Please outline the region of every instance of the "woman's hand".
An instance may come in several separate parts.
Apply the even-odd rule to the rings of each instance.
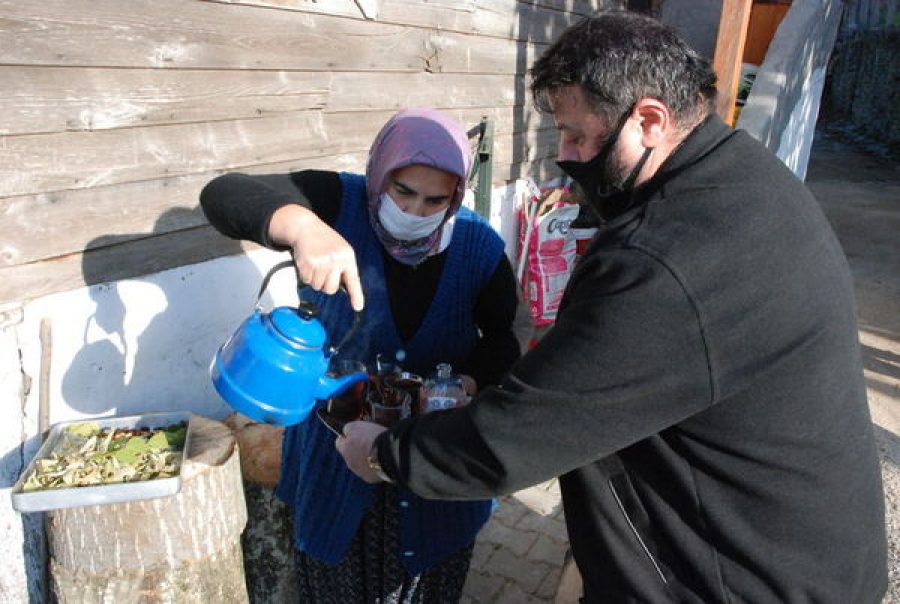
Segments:
[[[365,306],[354,249],[342,236],[320,219],[309,209],[301,205],[291,204],[279,208],[273,215],[269,225],[269,237],[273,242],[291,247],[299,278],[315,290],[331,294],[336,293],[341,283],[346,287],[353,310],[360,311]]]

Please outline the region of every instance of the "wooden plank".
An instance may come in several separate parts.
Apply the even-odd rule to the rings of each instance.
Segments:
[[[141,276],[222,256],[240,253],[244,247],[250,248],[252,244],[243,244],[223,237],[209,225],[136,240],[116,241],[113,234],[105,240],[106,246],[84,253],[76,253],[54,260],[10,267],[0,267],[0,303],[17,301],[21,302],[57,292],[70,290],[85,285]]]
[[[5,232],[3,249],[0,255],[0,266],[9,266],[65,256],[83,250],[102,246],[105,237],[112,235],[118,242],[199,226],[206,222],[198,207],[198,194],[206,183],[225,170],[216,170],[201,174],[79,190],[12,198],[0,201],[0,231]],[[281,173],[305,168],[358,171],[365,170],[366,151],[335,156],[256,166],[240,166],[233,170],[251,173]]]
[[[519,0],[432,0],[425,2],[418,0],[382,0],[375,20],[380,22],[496,37],[550,44],[560,32],[580,19],[606,6],[621,7],[624,2],[598,0],[582,1],[573,3],[562,0],[546,2],[526,2]],[[255,0],[205,0],[221,3],[271,7],[280,9],[357,18],[361,18],[361,12],[348,0]]]
[[[576,2],[557,1],[545,2],[527,2],[511,0],[477,0],[473,3],[465,3],[452,0],[424,3],[419,0],[392,0],[386,2],[379,17],[393,22],[428,27],[433,27],[488,36],[512,38],[518,41],[528,41],[544,45],[551,44],[562,31],[605,5],[621,6],[622,2],[595,0]],[[430,4],[435,10],[426,10]]]
[[[555,158],[557,154],[558,136],[558,131],[554,128],[535,131],[520,132],[513,135],[495,136],[495,143],[493,156],[496,164],[502,165],[530,163],[547,158]]]
[[[718,96],[716,108],[719,115],[730,125],[733,121],[736,96],[741,73],[741,65],[751,8],[753,0],[724,0],[720,19],[714,56],[714,68],[718,78],[717,88]]]
[[[237,75],[230,71],[88,69],[40,67],[0,67],[0,87],[9,93],[0,97],[0,135],[36,134],[176,124],[258,118],[310,109],[322,109],[327,112],[380,111],[409,106],[438,106],[455,108],[524,106],[530,121],[539,122],[541,118],[531,104],[530,95],[507,76],[444,74],[420,74],[247,71]]]
[[[308,111],[241,120],[95,131],[80,131],[35,135],[8,136],[2,139],[4,152],[0,157],[0,198],[160,178],[244,165],[281,162],[298,157],[314,157],[365,149],[380,126],[396,109],[377,111],[365,123],[368,127],[360,128],[359,117],[351,114]],[[462,104],[478,86],[473,86],[476,79],[460,87],[449,85],[444,88],[424,76],[410,79],[411,86],[392,101],[400,106],[432,105],[428,100]],[[511,113],[515,95],[512,88],[498,89],[485,86],[476,101],[487,108],[509,102]],[[353,78],[334,82],[336,98],[368,99],[364,89],[344,88],[352,85]],[[477,122],[480,110],[470,112],[463,123]],[[549,125],[548,119],[525,108],[527,115]],[[383,92],[370,98],[383,97],[383,104],[391,103],[390,94]]]
[[[480,107],[511,107],[524,104],[523,92],[517,87],[515,80],[505,76],[480,75],[432,74],[425,73],[404,75],[363,73],[340,73],[334,75],[331,84],[331,95],[327,107],[328,111],[395,110],[405,107],[425,106],[460,109]]]
[[[570,12],[585,16],[590,15],[599,10],[604,9],[624,9],[626,4],[624,0],[583,0],[579,1],[565,0],[519,0],[519,4],[532,5],[547,8],[559,11]]]
[[[5,234],[3,248],[0,252],[0,267],[24,264],[63,256],[100,245],[98,241],[114,232],[117,240],[134,239],[204,224],[205,220],[197,206],[199,192],[208,181],[225,170],[216,169],[199,174],[164,178],[77,190],[12,197],[0,200],[0,231]],[[495,137],[494,165],[529,163],[556,155],[557,130],[550,128],[536,131],[498,133]],[[229,170],[253,173],[279,173],[302,169],[322,169],[364,172],[368,142],[365,147],[337,155],[314,158],[294,158],[285,162],[234,166]],[[503,172],[495,172],[494,185],[505,183]],[[470,113],[465,123],[476,123]]]
[[[747,35],[742,56],[743,62],[761,65],[764,59],[770,43],[774,36],[779,25],[790,8],[790,4],[769,4],[753,3],[747,27]]]
[[[320,112],[298,112],[293,114],[260,119],[88,132],[69,132],[57,134],[12,136],[3,139],[4,151],[0,173],[0,197],[44,193],[187,174],[254,163],[273,163],[297,157],[299,151],[313,157],[364,148],[373,133],[353,129],[340,122],[330,127]]]
[[[415,105],[447,106],[463,123],[474,124],[482,114],[495,120],[494,186],[528,174],[540,180],[559,173],[554,163],[556,132],[548,118],[534,111],[521,78],[543,46],[576,20],[574,12],[599,8],[600,1],[545,0],[537,2],[502,0],[383,0],[375,22],[361,17],[217,2],[81,0],[22,3],[0,0],[0,84],[5,91],[0,107],[0,231],[5,235],[0,257],[0,301],[24,300],[84,284],[143,275],[237,251],[238,247],[210,230],[197,206],[197,193],[208,180],[222,171],[277,172],[316,167],[362,171],[371,137],[397,107]],[[322,9],[338,0],[297,0]],[[347,13],[357,8],[346,0]]]
[[[237,74],[231,71],[76,68],[0,66],[0,88],[6,92],[0,96],[0,135],[90,130],[248,118],[324,107],[328,100],[331,74],[275,71],[247,71]]]
[[[11,302],[22,302],[57,292],[70,290],[84,285],[142,276],[256,248],[255,244],[230,240],[220,235],[207,225],[159,234],[147,233],[138,238],[131,234],[118,235],[114,234],[98,236],[91,251],[74,253],[44,261],[0,267],[0,304]],[[560,175],[552,158],[546,158],[529,164],[493,165],[495,181],[507,182],[529,176],[540,182]],[[168,217],[162,215],[161,220],[178,217],[179,211]]]
[[[263,7],[317,14],[363,19],[365,18],[360,9],[353,0],[200,0],[206,2],[254,7]],[[381,0],[382,6],[386,0]],[[470,3],[471,0],[464,0]]]
[[[0,0],[0,18],[4,24],[4,34],[0,39],[0,64],[96,67],[138,67],[208,69],[248,69],[354,71],[516,73],[524,50],[514,40],[491,38],[322,15],[216,3],[175,0],[132,0],[124,4],[116,0],[46,0],[37,4]],[[96,52],[97,40],[103,40],[103,52]]]

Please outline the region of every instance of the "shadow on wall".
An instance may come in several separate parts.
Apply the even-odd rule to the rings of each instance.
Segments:
[[[62,356],[55,360],[65,372],[61,383],[62,399],[70,409],[86,415],[126,414],[159,411],[181,410],[209,384],[196,384],[198,374],[205,377],[212,350],[228,336],[222,325],[252,308],[252,299],[242,296],[245,289],[253,290],[262,277],[250,259],[230,266],[228,274],[200,276],[187,267],[169,279],[157,278],[160,271],[218,257],[243,253],[239,242],[224,238],[209,227],[197,209],[175,207],[161,214],[150,233],[109,234],[96,238],[87,245],[81,268],[93,307],[88,317],[79,316],[79,308],[65,309],[65,320],[83,322],[83,330],[70,363]],[[44,536],[42,513],[21,514],[29,602],[46,602],[48,552]],[[1,456],[0,468],[20,468],[0,477],[0,488],[11,488],[41,443],[39,434]],[[61,322],[54,332],[62,345],[67,326]],[[195,393],[180,393],[186,383]],[[249,284],[244,289],[235,283]],[[130,280],[145,275],[150,278]]]
[[[240,244],[215,233],[197,209],[177,207],[160,214],[151,233],[107,234],[88,243],[81,267],[86,285],[99,285],[88,290],[93,307],[86,319],[73,294],[72,306],[59,311],[64,320],[57,322],[55,353],[67,345],[76,351],[69,362],[63,349],[56,365],[66,370],[62,380],[62,399],[74,410],[86,415],[125,414],[144,401],[136,412],[174,410],[186,399],[173,397],[173,390],[192,376],[205,375],[211,354],[208,348],[224,340],[222,317],[232,305],[235,313],[249,312],[253,300],[242,298],[244,289],[233,284],[244,282],[251,291],[260,280],[259,271],[249,259],[230,266],[228,275],[210,275],[203,291],[190,277],[190,268],[181,273],[181,280],[153,279],[122,281],[201,261],[243,252]],[[48,602],[47,548],[43,513],[22,514],[22,550],[28,602]],[[0,477],[0,489],[10,489],[41,444],[39,434],[0,455]],[[85,324],[79,343],[69,344],[63,341],[74,332],[66,332],[72,321]],[[223,291],[214,314],[202,307],[203,301]],[[197,333],[185,332],[184,316],[196,316]]]
[[[199,343],[210,324],[209,309],[215,294],[204,287],[182,283],[192,275],[190,271],[179,279],[126,280],[103,282],[117,270],[110,263],[126,263],[140,255],[140,265],[147,265],[147,256],[177,247],[189,258],[197,256],[185,248],[208,241],[210,237],[209,226],[189,229],[173,243],[171,236],[164,243],[154,242],[155,236],[140,238],[134,234],[105,235],[92,241],[83,257],[82,269],[85,282],[90,285],[89,294],[94,304],[93,313],[84,322],[81,347],[73,357],[62,380],[62,395],[67,405],[80,413],[94,415],[109,413],[125,414],[184,409],[185,398],[170,390],[200,372],[205,373],[211,354]],[[198,211],[176,206],[162,214],[154,226],[153,235],[171,233],[173,225],[189,223]],[[213,234],[218,255],[231,255],[243,252],[238,242]],[[258,283],[260,275],[249,260],[240,275],[223,275],[216,281],[229,281],[234,278],[246,279],[250,283]],[[122,255],[115,252],[117,246],[123,250]],[[190,334],[197,329],[196,339]],[[195,350],[195,344],[205,350]],[[163,266],[172,264],[163,260]]]
[[[184,333],[174,333],[170,325],[181,325],[177,316],[205,312],[196,301],[204,292],[171,292],[151,283],[137,283],[143,290],[131,291],[127,302],[120,293],[123,284],[117,281],[103,282],[112,279],[124,279],[150,273],[146,266],[171,267],[177,265],[162,257],[148,263],[145,257],[162,248],[170,248],[164,253],[174,257],[180,252],[171,250],[171,237],[167,243],[152,242],[160,235],[173,232],[173,225],[184,225],[188,219],[197,224],[197,211],[177,206],[165,212],[158,218],[151,233],[111,234],[95,238],[86,247],[89,251],[83,255],[82,270],[85,283],[96,286],[88,289],[94,308],[85,320],[79,347],[70,361],[62,356],[53,359],[56,366],[65,371],[62,381],[62,393],[64,402],[81,414],[101,415],[117,407],[117,402],[135,398],[127,393],[132,391],[153,392],[164,386],[168,376],[152,371],[153,359],[176,357],[184,351],[173,346],[172,341],[191,342]],[[193,237],[194,245],[203,245],[211,249],[206,258],[242,253],[240,244],[215,233],[208,225],[186,230],[204,233]],[[25,468],[28,455],[38,449],[40,437],[36,436],[0,456],[0,468]],[[259,270],[248,260],[234,273],[220,278],[230,290],[238,279],[245,280],[253,288],[260,279]],[[0,475],[0,488],[10,488],[18,477],[16,470]],[[53,334],[60,337],[55,349],[60,349],[67,325],[60,321]],[[80,322],[77,309],[64,309],[64,321]],[[147,304],[138,308],[131,306],[136,296],[145,296]],[[152,307],[161,309],[150,317],[138,315]],[[189,243],[193,239],[189,233],[186,238]],[[229,334],[216,334],[223,339]],[[248,299],[246,310],[253,301]],[[188,251],[190,257],[198,257]]]

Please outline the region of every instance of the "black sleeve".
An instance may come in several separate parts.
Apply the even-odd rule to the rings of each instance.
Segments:
[[[512,267],[507,257],[503,255],[490,280],[479,293],[474,310],[475,322],[481,335],[467,365],[461,369],[473,378],[480,389],[497,384],[520,355],[519,343],[512,329],[518,305],[517,286]]]
[[[377,439],[378,457],[387,474],[422,497],[444,499],[475,499],[509,493],[547,480],[606,456],[677,423],[711,405],[712,395],[706,343],[693,303],[676,278],[653,259],[634,252],[621,252],[618,257],[605,256],[600,266],[585,267],[580,278],[570,286],[556,322],[539,344],[520,359],[498,386],[481,391],[468,406],[404,420]]]
[[[231,173],[220,176],[209,182],[200,193],[200,204],[210,224],[224,235],[234,239],[249,240],[274,249],[283,249],[268,240],[269,221],[276,210],[285,205],[292,203],[302,205],[312,210],[329,225],[334,225],[340,210],[341,188],[339,176],[334,172],[309,170],[287,174],[251,175]]]

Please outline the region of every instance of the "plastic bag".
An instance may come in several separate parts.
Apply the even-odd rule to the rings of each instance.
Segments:
[[[579,206],[571,201],[571,192],[566,188],[554,188],[541,191],[539,198],[533,197],[520,214],[520,253],[519,276],[524,298],[527,303],[535,326],[540,327],[552,324],[555,320],[562,296],[578,256],[578,247],[575,236],[569,227],[571,223],[579,214]]]

